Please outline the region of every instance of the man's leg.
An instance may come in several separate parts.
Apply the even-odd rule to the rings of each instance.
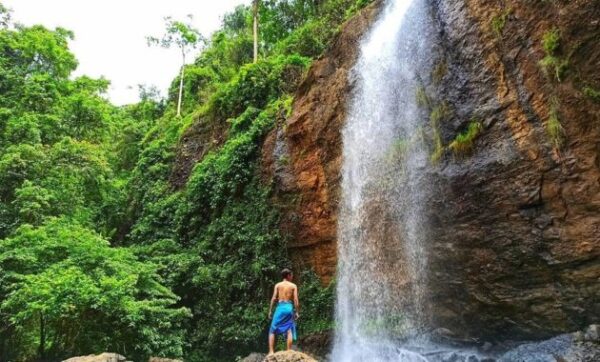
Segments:
[[[287,350],[290,351],[292,347],[293,341],[293,336],[291,328],[287,333]]]
[[[275,335],[276,334],[271,333],[270,332],[268,340],[269,348],[269,355],[274,354]]]

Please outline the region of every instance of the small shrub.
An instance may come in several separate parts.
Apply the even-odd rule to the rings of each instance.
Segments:
[[[398,161],[402,161],[407,153],[411,147],[413,143],[412,139],[403,138],[399,138],[392,143],[387,152],[386,157],[386,162],[394,163]]]
[[[558,114],[557,106],[553,105],[550,111],[548,120],[546,124],[546,130],[553,146],[558,149],[561,148],[564,142],[564,130],[561,124]]]
[[[291,34],[275,45],[275,54],[297,54],[312,58],[318,57],[325,49],[329,41],[335,32],[335,29],[330,28],[322,19],[320,20],[312,20],[295,30]]]
[[[550,55],[554,54],[558,49],[560,45],[561,38],[560,37],[560,33],[558,28],[554,28],[543,35],[542,42],[542,46],[545,52]]]
[[[426,93],[424,86],[423,87],[422,85],[417,88],[415,92],[415,96],[416,102],[419,107],[429,107],[431,102],[430,101]]]
[[[557,81],[561,82],[564,74],[568,67],[568,60],[561,59],[556,54],[561,42],[560,33],[557,27],[543,34],[542,43],[542,47],[546,54],[546,55],[539,63],[546,76],[550,77],[554,76]]]
[[[434,68],[432,72],[432,80],[434,84],[439,84],[443,79],[447,73],[448,72],[448,68],[447,64],[445,60],[441,60],[443,61],[438,62]]]
[[[440,121],[449,117],[451,112],[450,108],[446,102],[443,102],[432,109],[430,116],[430,122],[433,134],[433,150],[432,154],[430,158],[432,163],[437,163],[441,158],[445,150],[441,136],[440,125]]]
[[[491,28],[496,37],[500,38],[502,37],[502,33],[506,24],[508,17],[511,14],[512,10],[511,8],[504,10],[504,11],[493,16],[491,20]]]
[[[445,102],[442,103],[434,107],[431,112],[430,117],[432,124],[437,124],[442,120],[449,117],[451,112],[449,105]]]
[[[322,332],[333,329],[334,302],[335,298],[335,281],[326,286],[323,286],[317,275],[312,271],[302,273],[301,278],[300,292],[303,297],[301,301],[302,305],[302,319],[299,325],[301,335],[305,335]]]
[[[262,109],[285,93],[292,93],[310,62],[309,58],[293,55],[291,56],[279,56],[262,60],[257,63],[243,66],[238,73],[231,81],[218,89],[209,102],[210,112],[219,118],[224,119],[236,117],[249,107]]]
[[[430,157],[430,161],[435,164],[437,164],[443,155],[445,150],[442,143],[441,138],[439,135],[438,136],[434,136],[435,140],[435,147]]]
[[[562,60],[559,58],[551,55],[547,55],[540,61],[540,65],[545,73],[548,77],[554,76],[557,81],[561,82],[564,74],[568,67],[568,61]]]
[[[472,151],[473,147],[475,141],[482,131],[483,129],[481,122],[477,121],[471,121],[466,131],[458,134],[454,140],[450,143],[449,148],[454,154],[456,156],[463,156],[467,155]]]
[[[600,91],[594,89],[594,88],[587,86],[583,88],[583,94],[596,102],[600,102]]]

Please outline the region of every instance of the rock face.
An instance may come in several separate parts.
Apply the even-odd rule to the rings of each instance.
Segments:
[[[599,321],[600,315],[600,182],[600,105],[583,91],[588,87],[600,90],[600,21],[600,7],[597,1],[511,1],[439,0],[431,2],[431,13],[438,28],[437,76],[427,76],[426,92],[436,101],[448,104],[452,114],[439,125],[445,147],[473,120],[481,120],[484,129],[469,155],[454,155],[447,149],[439,162],[431,164],[432,188],[427,218],[431,220],[428,251],[431,328],[445,327],[464,338],[504,339],[509,338],[544,338]],[[299,268],[311,267],[328,283],[336,268],[336,229],[341,159],[341,131],[351,87],[349,73],[356,58],[358,41],[377,15],[379,2],[348,22],[329,51],[314,64],[296,96],[292,114],[285,127],[272,133],[263,150],[265,168],[278,184],[279,196],[290,204],[281,227],[293,237],[289,245],[292,258]],[[547,55],[542,46],[543,37],[557,27],[561,42],[553,54],[563,68],[544,70],[539,62]],[[548,131],[559,120],[558,132]]]
[[[337,262],[336,235],[341,159],[341,141],[340,132],[345,120],[346,104],[351,88],[349,73],[357,57],[360,38],[379,13],[379,0],[347,22],[325,55],[314,63],[296,94],[292,114],[283,127],[271,133],[267,140],[263,151],[264,167],[269,175],[273,175],[279,189],[279,198],[289,205],[282,224],[283,232],[293,236],[288,243],[291,257],[298,269],[312,268],[327,284],[335,272]]]
[[[599,24],[600,8],[597,2],[550,3],[506,1],[503,8],[495,1],[439,1],[436,15],[441,31],[440,62],[445,62],[449,71],[437,89],[438,95],[454,108],[454,117],[441,126],[446,145],[470,119],[482,119],[485,128],[470,157],[457,159],[450,156],[433,169],[435,184],[430,203],[431,232],[429,249],[432,270],[430,284],[434,323],[488,338],[538,338],[574,330],[600,319],[600,300],[596,297],[600,292],[600,182],[600,106],[581,92],[588,83],[599,89],[600,76],[596,66],[600,61]],[[568,60],[568,67],[560,82],[553,74],[545,75],[539,63],[543,57],[542,40],[554,27],[558,27],[561,39],[557,57]],[[557,115],[564,133],[562,147],[553,144],[548,128],[553,113]],[[493,30],[494,21],[507,14],[503,28]]]

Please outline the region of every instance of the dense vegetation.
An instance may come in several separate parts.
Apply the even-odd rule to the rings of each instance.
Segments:
[[[174,80],[167,99],[160,99],[152,90],[140,88],[141,102],[116,108],[105,97],[108,80],[70,77],[78,64],[67,45],[73,34],[65,29],[50,30],[40,26],[27,27],[12,23],[6,10],[0,6],[0,242],[0,360],[49,360],[110,350],[140,361],[151,355],[184,358],[191,361],[230,361],[253,350],[262,350],[267,326],[266,303],[278,269],[286,263],[285,236],[279,232],[279,211],[271,203],[271,186],[259,177],[258,162],[261,143],[268,132],[286,117],[296,83],[315,57],[321,54],[344,20],[369,0],[264,0],[259,8],[261,25],[261,54],[259,62],[252,63],[252,16],[250,8],[242,5],[224,18],[222,28],[213,35],[204,51],[185,69],[182,116],[176,114],[179,79]],[[195,167],[185,186],[177,189],[171,182],[178,142],[187,128],[201,122],[224,129],[224,143],[215,146]],[[322,288],[310,272],[303,278],[310,293],[306,293],[303,333],[329,328],[332,287]]]

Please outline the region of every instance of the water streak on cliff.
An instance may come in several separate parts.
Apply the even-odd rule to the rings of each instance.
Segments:
[[[359,58],[351,76],[354,89],[343,134],[342,196],[338,229],[339,249],[337,304],[336,316],[338,325],[333,354],[334,361],[388,361],[392,360],[421,361],[423,357],[399,347],[398,338],[418,335],[427,324],[426,309],[427,261],[424,250],[427,221],[423,216],[423,208],[428,192],[428,182],[425,171],[429,161],[425,131],[420,121],[424,118],[415,96],[421,88],[422,76],[420,70],[428,68],[430,43],[428,32],[430,28],[425,0],[392,0],[387,3],[379,19],[362,41]]]

